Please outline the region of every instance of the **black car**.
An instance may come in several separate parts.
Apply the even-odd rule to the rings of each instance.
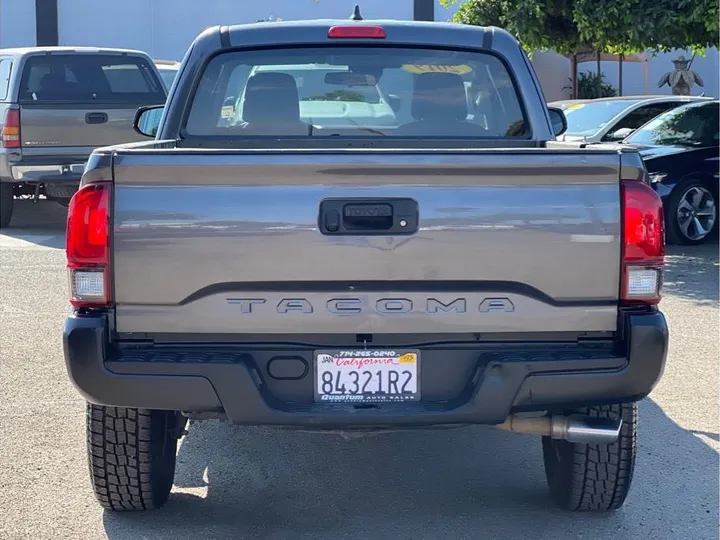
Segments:
[[[694,103],[682,106],[662,114],[644,125],[622,142],[639,147],[649,173],[651,183],[662,199],[665,207],[667,243],[691,245],[703,243],[714,235],[717,229],[717,207],[719,183],[720,147],[719,122],[720,101]]]

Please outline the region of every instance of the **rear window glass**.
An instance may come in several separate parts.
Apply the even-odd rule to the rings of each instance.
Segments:
[[[293,50],[232,51],[218,55],[207,66],[194,97],[184,131],[185,136],[241,138],[248,137],[365,137],[370,136],[454,138],[516,138],[529,136],[522,107],[513,81],[505,65],[494,54],[398,48],[323,47]]]
[[[9,58],[0,58],[0,100],[6,100],[8,96],[9,91],[10,73],[11,75],[12,62]]]
[[[26,61],[22,79],[20,96],[22,101],[45,102],[80,102],[92,101],[115,102],[138,102],[146,104],[159,104],[165,102],[165,94],[162,85],[144,58],[126,56],[82,54],[68,55],[58,55],[31,56]]]

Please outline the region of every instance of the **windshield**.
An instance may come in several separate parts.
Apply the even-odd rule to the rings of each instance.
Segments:
[[[615,101],[604,101],[585,103],[578,103],[568,106],[564,111],[568,125],[566,135],[575,136],[591,136],[599,131],[613,118],[638,102],[633,100],[619,100]]]
[[[192,103],[184,134],[190,136],[231,137],[363,137],[372,136],[474,138],[527,137],[526,125],[520,100],[508,70],[499,58],[486,53],[380,47],[319,47],[288,50],[231,51],[218,55],[208,64]]]
[[[718,126],[720,119],[718,102],[706,103],[708,104],[684,106],[664,113],[643,126],[624,141],[628,144],[646,146],[662,146],[669,145],[692,146],[710,146],[717,145],[719,141]]]

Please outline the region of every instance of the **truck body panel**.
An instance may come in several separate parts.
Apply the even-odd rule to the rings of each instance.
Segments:
[[[287,323],[300,332],[438,332],[458,323],[458,331],[586,331],[615,330],[619,279],[619,156],[610,152],[487,151],[426,154],[391,152],[239,154],[168,151],[154,154],[121,150],[114,158],[114,272],[117,332],[281,332]],[[407,197],[418,202],[420,221],[418,233],[410,236],[361,235],[332,237],[318,232],[319,202],[328,197],[352,200],[369,196],[384,199]],[[328,302],[337,296],[354,299],[359,293],[360,314],[348,306],[343,317],[328,311]],[[385,298],[406,298],[399,312],[376,305]],[[463,317],[449,315],[460,307],[441,309],[432,302],[447,304],[465,298]],[[490,298],[506,299],[508,304],[483,312],[479,304]],[[263,300],[247,314],[240,299]]]

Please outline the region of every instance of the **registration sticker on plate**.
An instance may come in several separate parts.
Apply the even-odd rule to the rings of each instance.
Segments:
[[[345,403],[394,403],[420,400],[419,369],[419,350],[366,350],[355,350],[315,351],[315,401]]]

